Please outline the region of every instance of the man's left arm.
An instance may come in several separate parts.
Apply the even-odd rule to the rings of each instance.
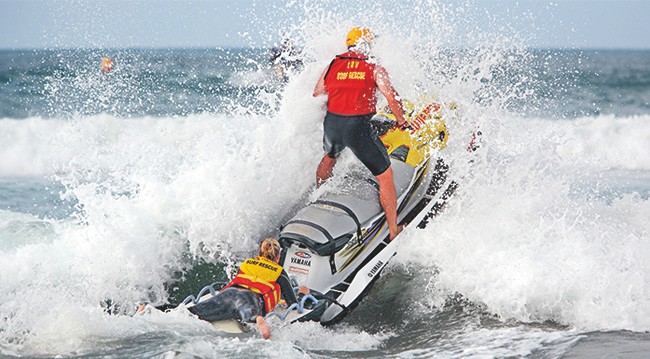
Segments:
[[[319,79],[316,85],[313,93],[313,97],[315,97],[326,94],[327,93],[325,85],[325,75],[329,69],[329,65],[327,68],[325,68],[321,74]]]

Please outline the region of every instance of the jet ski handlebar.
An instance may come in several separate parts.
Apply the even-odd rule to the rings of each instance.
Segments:
[[[373,116],[370,121],[371,125],[380,137],[390,130],[395,128],[399,128],[402,130],[410,130],[411,128],[408,122],[403,126],[399,126],[396,121],[382,114],[378,114]]]

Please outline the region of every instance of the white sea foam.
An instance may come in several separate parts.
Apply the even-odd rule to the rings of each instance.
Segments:
[[[647,118],[624,118],[602,117],[569,121],[548,121],[511,118],[486,120],[482,126],[485,139],[483,157],[460,183],[459,189],[444,214],[427,229],[414,234],[400,255],[400,259],[436,267],[441,271],[433,280],[433,287],[445,295],[457,292],[474,302],[485,304],[488,310],[507,319],[540,322],[550,320],[584,329],[613,329],[648,330],[650,326],[650,280],[648,276],[650,259],[650,201],[634,190],[618,189],[603,193],[591,187],[607,171],[622,169],[637,170],[646,178],[650,169],[647,155],[650,133]]]
[[[3,142],[3,149],[9,148],[22,159],[15,167],[3,167],[4,175],[36,174],[25,172],[22,162],[34,162],[39,174],[54,176],[67,186],[66,196],[75,197],[83,208],[77,218],[52,224],[53,234],[37,238],[18,238],[1,254],[0,267],[0,311],[9,317],[3,336],[4,344],[24,335],[25,328],[42,328],[44,324],[57,319],[60,305],[96,306],[107,298],[128,308],[140,301],[166,297],[163,284],[174,271],[183,268],[187,254],[215,262],[225,257],[248,255],[261,235],[272,231],[313,181],[313,174],[319,155],[318,122],[307,108],[315,102],[308,97],[304,109],[291,116],[280,117],[207,115],[182,118],[146,118],[127,120],[104,116],[66,120],[49,120],[3,121],[8,139],[16,138],[14,142]],[[30,146],[25,138],[42,138],[37,146]],[[31,330],[25,340],[38,335],[37,331]],[[47,292],[47,301],[40,296]]]
[[[342,52],[344,31],[359,19],[306,4],[311,16],[300,28],[305,42],[306,68],[286,85],[280,103],[270,94],[268,100],[278,111],[263,115],[245,108],[233,115],[207,114],[183,117],[123,119],[108,115],[60,119],[1,120],[0,127],[0,177],[39,176],[53,177],[67,186],[66,196],[77,199],[81,209],[75,217],[57,222],[0,211],[0,308],[2,353],[49,355],[73,353],[89,335],[115,337],[152,332],[161,321],[105,315],[99,304],[108,299],[126,309],[143,300],[166,297],[163,285],[173,271],[185,268],[187,255],[213,262],[249,255],[261,235],[272,233],[313,184],[315,168],[320,158],[322,99],[310,98],[314,83],[334,53]],[[526,96],[526,82],[514,77],[505,88],[489,83],[498,65],[516,66],[521,45],[501,36],[482,35],[467,43],[484,45],[460,59],[440,57],[442,46],[457,43],[458,9],[421,2],[416,8],[404,7],[396,15],[379,9],[371,25],[383,35],[375,45],[379,60],[388,68],[401,95],[411,99],[424,92],[459,104],[459,118],[448,123],[451,135],[446,156],[460,187],[444,213],[425,230],[409,230],[395,263],[412,263],[430,272],[434,298],[441,302],[450,294],[457,292],[506,319],[542,322],[548,320],[582,328],[648,330],[650,326],[649,237],[650,203],[638,192],[626,190],[603,195],[588,186],[607,176],[649,178],[650,116],[619,118],[604,116],[565,121],[527,119],[502,111],[509,98]],[[275,356],[300,354],[291,343],[341,351],[379,348],[385,337],[347,328],[341,334],[304,324],[297,336],[282,327],[277,333],[281,343],[261,351]],[[192,342],[179,349],[181,353],[208,357],[211,350],[236,351],[240,343],[229,339],[216,344],[209,340]],[[483,146],[472,164],[468,164],[467,141],[477,127],[483,132]],[[43,222],[45,232],[15,230],[22,223]],[[480,346],[493,332],[476,340],[471,332],[462,340]],[[538,346],[525,342],[514,354],[524,355]],[[412,32],[395,25],[407,18],[413,20]],[[532,341],[558,337],[534,334],[521,336]],[[428,26],[437,30],[436,34],[420,35]],[[185,319],[172,317],[171,321],[186,324]]]
[[[471,329],[440,341],[434,348],[408,350],[400,353],[399,357],[467,357],[472,358],[515,357],[524,357],[541,352],[548,353],[550,357],[560,357],[580,338],[569,332],[551,332],[540,330],[531,330],[527,328],[514,328],[492,329],[483,328],[475,330]],[[552,343],[554,348],[549,350],[547,346]]]
[[[7,133],[19,134],[8,145],[26,161],[34,162],[41,175],[54,175],[70,187],[68,195],[76,197],[83,206],[82,218],[56,222],[3,212],[4,234],[15,235],[12,241],[3,241],[0,309],[11,314],[4,339],[12,338],[26,328],[37,328],[30,335],[51,338],[59,332],[48,330],[61,313],[73,313],[78,306],[92,307],[109,298],[127,306],[146,299],[146,295],[166,296],[162,285],[173,269],[181,268],[186,245],[192,254],[214,261],[224,257],[245,255],[254,248],[255,239],[277,224],[313,181],[313,170],[320,155],[318,118],[306,115],[316,104],[305,99],[304,110],[280,119],[244,116],[233,119],[217,115],[161,119],[147,118],[127,120],[102,116],[65,121],[35,119],[3,122]],[[650,203],[633,193],[607,199],[574,190],[576,186],[584,186],[584,177],[598,178],[611,169],[647,172],[650,168],[647,157],[637,155],[648,142],[650,127],[646,118],[584,118],[571,122],[511,118],[473,118],[483,131],[484,145],[479,160],[460,181],[461,186],[444,214],[424,231],[413,231],[396,260],[437,267],[441,272],[431,279],[439,300],[456,291],[502,317],[531,322],[550,320],[583,328],[648,330],[648,269]],[[28,230],[7,232],[18,221],[39,224],[40,236]],[[464,155],[465,139],[452,136],[450,152]],[[23,165],[3,169],[7,175],[25,174]],[[26,146],[26,137],[43,138],[37,146]],[[449,125],[462,132],[462,123]],[[75,337],[73,330],[66,330],[66,337]],[[38,295],[46,290],[47,302]],[[608,145],[597,145],[605,137]],[[310,330],[302,340],[310,341]],[[303,91],[289,86],[288,91]]]

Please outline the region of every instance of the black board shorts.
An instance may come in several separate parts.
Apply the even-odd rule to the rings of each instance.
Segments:
[[[231,287],[223,290],[208,300],[188,308],[188,310],[203,320],[211,321],[218,321],[234,319],[244,323],[256,323],[256,317],[265,315],[263,300],[260,295],[249,290],[241,288]]]
[[[328,156],[335,159],[345,147],[350,148],[357,158],[371,171],[373,175],[377,176],[385,172],[390,167],[390,161],[385,147],[379,138],[376,132],[371,125],[370,121],[374,114],[351,116],[345,116],[327,112],[324,122],[324,128],[323,147]]]

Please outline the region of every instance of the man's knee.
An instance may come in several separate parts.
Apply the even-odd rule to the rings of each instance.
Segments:
[[[393,181],[393,172],[391,166],[389,165],[385,170],[380,173],[375,175],[379,182],[380,182],[388,180]]]

